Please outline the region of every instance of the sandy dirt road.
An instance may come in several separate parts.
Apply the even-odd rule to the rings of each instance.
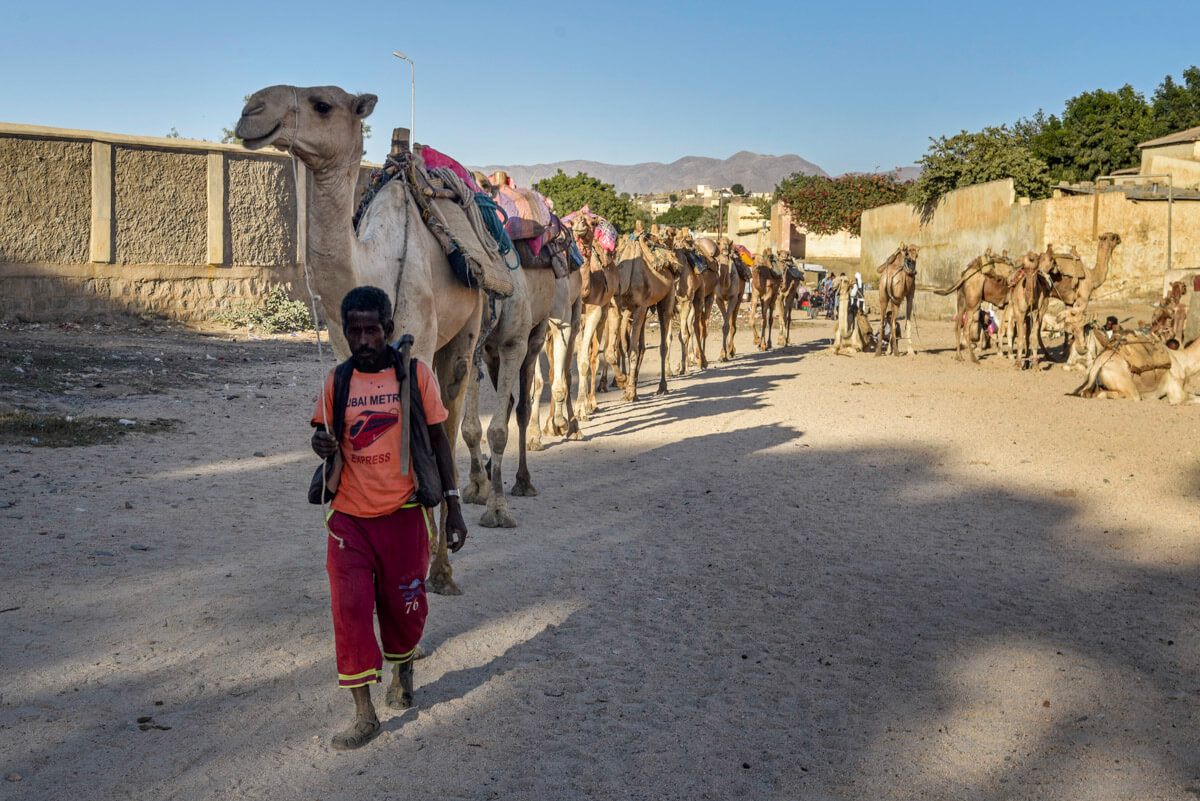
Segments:
[[[76,414],[180,420],[174,430],[73,449],[4,444],[0,510],[0,798],[172,799],[551,798],[960,799],[1182,799],[1200,796],[1197,496],[1200,408],[1065,398],[1079,375],[1016,373],[994,358],[974,368],[951,361],[949,326],[925,323],[921,339],[940,351],[914,358],[831,357],[821,350],[832,324],[803,323],[790,348],[751,354],[671,384],[672,393],[629,406],[610,394],[580,443],[555,444],[530,458],[537,498],[509,498],[520,528],[488,531],[475,525],[482,507],[467,507],[470,541],[454,562],[463,597],[434,597],[426,637],[433,654],[417,665],[417,708],[399,716],[381,707],[384,735],[359,753],[331,753],[327,738],[348,720],[349,696],[336,688],[321,524],[302,496],[314,464],[305,423],[320,373],[309,344],[292,340],[235,343],[170,329],[4,329],[0,382],[4,403]],[[643,380],[652,392],[657,366],[649,354]]]

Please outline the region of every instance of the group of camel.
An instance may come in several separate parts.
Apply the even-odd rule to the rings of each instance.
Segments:
[[[660,376],[656,393],[666,393],[668,376],[708,366],[706,343],[710,312],[715,304],[722,313],[721,360],[733,358],[738,310],[748,281],[762,324],[755,329],[755,341],[762,350],[772,347],[772,325],[778,308],[783,341],[788,342],[787,321],[801,282],[789,259],[764,252],[749,270],[729,241],[695,240],[686,229],[638,227],[611,252],[593,241],[597,217],[578,212],[560,236],[572,237],[586,263],[562,276],[548,268],[513,269],[508,296],[491,295],[460,280],[407,181],[397,179],[381,185],[353,223],[363,145],[362,123],[377,103],[376,95],[349,93],[337,87],[299,87],[280,85],[262,89],[249,96],[236,127],[236,134],[251,151],[271,146],[289,153],[311,171],[307,268],[336,354],[349,356],[341,331],[340,300],[353,286],[372,285],[384,289],[393,300],[395,331],[414,334],[412,353],[433,367],[449,417],[445,424],[451,443],[461,434],[470,454],[470,471],[462,490],[463,501],[487,505],[480,523],[491,528],[516,526],[502,482],[510,419],[515,411],[519,431],[517,468],[512,495],[536,496],[527,463],[527,450],[539,449],[542,433],[578,439],[580,425],[597,409],[596,388],[608,386],[607,370],[628,401],[636,401],[649,311],[656,311],[660,332]],[[457,594],[445,542],[443,518],[427,585],[436,592]],[[487,428],[488,457],[483,455],[476,362],[482,364],[496,390],[497,405]],[[539,356],[545,349],[550,366],[551,408],[545,428],[540,425]],[[667,364],[673,327],[678,332],[679,360],[675,366]],[[577,359],[578,397],[570,398],[570,359]]]
[[[998,351],[1012,358],[1015,366],[1037,367],[1046,351],[1043,334],[1051,301],[1058,300],[1064,308],[1054,318],[1055,327],[1064,334],[1065,369],[1083,369],[1088,377],[1072,394],[1082,397],[1128,398],[1165,397],[1173,404],[1198,402],[1185,388],[1189,379],[1200,372],[1200,339],[1181,347],[1184,324],[1183,284],[1177,281],[1161,304],[1147,335],[1115,328],[1107,331],[1088,323],[1088,308],[1094,292],[1107,278],[1112,254],[1121,241],[1119,234],[1108,232],[1099,236],[1095,266],[1087,266],[1073,247],[1069,253],[1056,253],[1052,244],[1041,252],[1030,251],[1015,261],[1005,252],[997,254],[990,249],[967,264],[954,285],[932,290],[940,296],[956,293],[955,358],[962,361],[964,349],[972,363],[978,360],[976,349],[986,349],[993,339],[980,311],[985,302],[1002,315],[995,338]],[[914,353],[912,307],[916,286],[916,245],[902,245],[879,268],[880,333],[878,337],[861,314],[851,326],[849,310],[852,283],[843,276],[833,284],[838,296],[838,326],[833,345],[834,352],[874,349],[879,355],[887,338],[893,350],[900,336],[895,314],[901,302],[905,303],[910,355]]]

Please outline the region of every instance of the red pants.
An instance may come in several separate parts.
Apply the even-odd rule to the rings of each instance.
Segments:
[[[428,608],[425,585],[430,559],[431,522],[424,507],[411,505],[381,517],[365,518],[334,512],[327,523],[331,535],[328,539],[327,568],[330,584],[339,686],[350,688],[381,680],[382,657],[391,662],[409,661],[422,635]],[[374,613],[377,613],[383,648],[381,652],[374,628]]]

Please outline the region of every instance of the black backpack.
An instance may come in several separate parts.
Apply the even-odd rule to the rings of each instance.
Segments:
[[[429,434],[417,377],[417,358],[409,359],[409,376],[404,375],[402,354],[399,350],[389,347],[391,353],[403,403],[408,400],[410,422],[411,464],[415,489],[415,500],[422,506],[432,508],[440,505],[443,500],[441,479]],[[352,359],[348,359],[336,367],[334,374],[332,432],[341,446],[353,366]],[[333,457],[316,468],[308,490],[309,503],[318,504],[331,500],[336,493],[327,489],[324,472],[332,468]]]

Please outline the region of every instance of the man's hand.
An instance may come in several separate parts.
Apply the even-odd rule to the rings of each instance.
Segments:
[[[334,436],[323,429],[319,428],[314,431],[311,441],[311,447],[318,456],[323,459],[327,459],[333,455],[338,449],[338,445]]]
[[[450,498],[446,500],[447,514],[445,527],[447,546],[451,552],[458,552],[463,546],[467,536],[467,529],[463,519],[459,498]]]

